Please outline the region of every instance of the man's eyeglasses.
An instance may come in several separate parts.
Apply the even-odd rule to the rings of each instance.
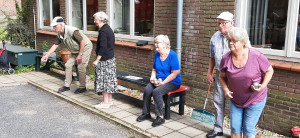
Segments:
[[[218,26],[223,26],[227,24],[228,23],[230,22],[218,22],[218,24],[217,22]]]

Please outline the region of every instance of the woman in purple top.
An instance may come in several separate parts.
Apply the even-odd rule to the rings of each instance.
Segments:
[[[249,48],[250,44],[248,35],[245,29],[233,27],[230,31],[226,37],[228,41],[229,45],[230,52],[229,52],[223,56],[220,66],[221,73],[219,78],[226,98],[230,99],[231,133],[231,137],[236,138],[241,138],[243,133],[244,138],[254,138],[256,133],[255,128],[266,102],[267,94],[267,85],[271,79],[274,71],[267,58],[261,53],[253,48]],[[252,84],[256,83],[256,85]]]

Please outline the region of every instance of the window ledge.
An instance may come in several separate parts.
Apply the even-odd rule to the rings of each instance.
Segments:
[[[271,60],[269,59],[270,62],[273,68],[287,70],[296,72],[300,72],[300,63],[290,62],[285,61]]]
[[[115,43],[116,46],[125,47],[134,48],[143,50],[147,50],[151,51],[155,48],[154,47],[153,45],[137,46],[136,47],[136,43],[132,42],[128,42],[120,41],[116,40]],[[38,30],[37,32],[38,34],[42,34],[56,36],[57,34],[56,32],[45,30]],[[93,42],[97,42],[97,38],[95,37],[88,36],[89,39]]]

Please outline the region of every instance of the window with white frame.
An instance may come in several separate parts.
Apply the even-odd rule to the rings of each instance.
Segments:
[[[115,33],[116,37],[143,40],[153,41],[154,19],[154,0],[109,0],[108,3],[108,11],[110,19],[110,23],[109,23]]]
[[[247,29],[252,46],[264,53],[264,54],[269,55],[274,58],[290,60],[299,62],[300,54],[300,19],[298,18],[299,14],[299,0],[241,0],[237,1],[236,14],[236,25]]]
[[[67,13],[68,21],[69,21],[68,24],[72,26],[76,27],[83,31],[85,33],[89,32],[96,31],[98,30],[96,26],[93,21],[93,16],[97,11],[98,13],[98,0],[67,0],[68,14]]]
[[[39,24],[40,28],[42,28],[49,27],[51,22],[54,17],[59,16],[60,16],[60,0],[40,0],[39,3],[39,18],[40,16]]]

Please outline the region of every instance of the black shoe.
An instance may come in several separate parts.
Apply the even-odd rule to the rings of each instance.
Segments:
[[[206,136],[208,138],[215,138],[217,136],[223,136],[223,132],[218,132],[213,131],[209,132]]]
[[[65,86],[62,87],[58,89],[58,93],[62,93],[62,92],[70,90],[70,88]]]
[[[143,114],[139,116],[136,120],[136,121],[141,122],[148,119],[151,119],[151,115],[149,114]]]
[[[77,94],[82,93],[87,91],[86,87],[82,88],[78,88],[77,91],[76,89],[74,93]]]
[[[165,121],[166,120],[158,116],[157,117],[152,124],[153,127],[156,127],[164,123]]]

